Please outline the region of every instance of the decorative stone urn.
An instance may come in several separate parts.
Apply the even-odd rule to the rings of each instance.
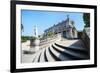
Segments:
[[[35,52],[37,52],[39,49],[40,40],[37,38],[33,39],[30,39],[30,48],[31,46],[30,51]]]

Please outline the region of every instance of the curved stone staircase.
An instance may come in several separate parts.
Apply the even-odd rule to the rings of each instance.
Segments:
[[[83,48],[75,47],[76,46],[67,47],[63,45],[57,43],[53,43],[55,44],[51,44],[48,48],[41,49],[40,51],[36,52],[32,58],[33,59],[32,62],[46,62],[61,61],[76,60],[84,60],[89,59],[89,51],[87,49]]]

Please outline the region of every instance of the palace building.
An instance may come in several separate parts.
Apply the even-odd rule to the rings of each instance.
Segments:
[[[51,27],[45,30],[44,32],[46,35],[49,31],[50,32],[57,34],[61,34],[62,37],[67,38],[77,38],[78,36],[77,37],[78,33],[74,25],[75,24],[73,20],[70,20],[69,16],[67,16],[67,19],[55,25],[54,25]]]

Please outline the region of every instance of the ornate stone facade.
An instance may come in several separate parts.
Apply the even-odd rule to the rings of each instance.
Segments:
[[[77,38],[77,31],[74,25],[74,21],[70,20],[68,16],[67,19],[57,24],[52,26],[52,27],[49,28],[44,31],[46,35],[48,32],[52,32],[56,34],[61,33],[61,36],[65,38]]]

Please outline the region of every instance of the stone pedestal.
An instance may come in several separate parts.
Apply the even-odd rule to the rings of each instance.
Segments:
[[[32,40],[31,38],[30,43],[30,51],[35,52],[37,52],[39,49],[40,40],[38,39]]]

